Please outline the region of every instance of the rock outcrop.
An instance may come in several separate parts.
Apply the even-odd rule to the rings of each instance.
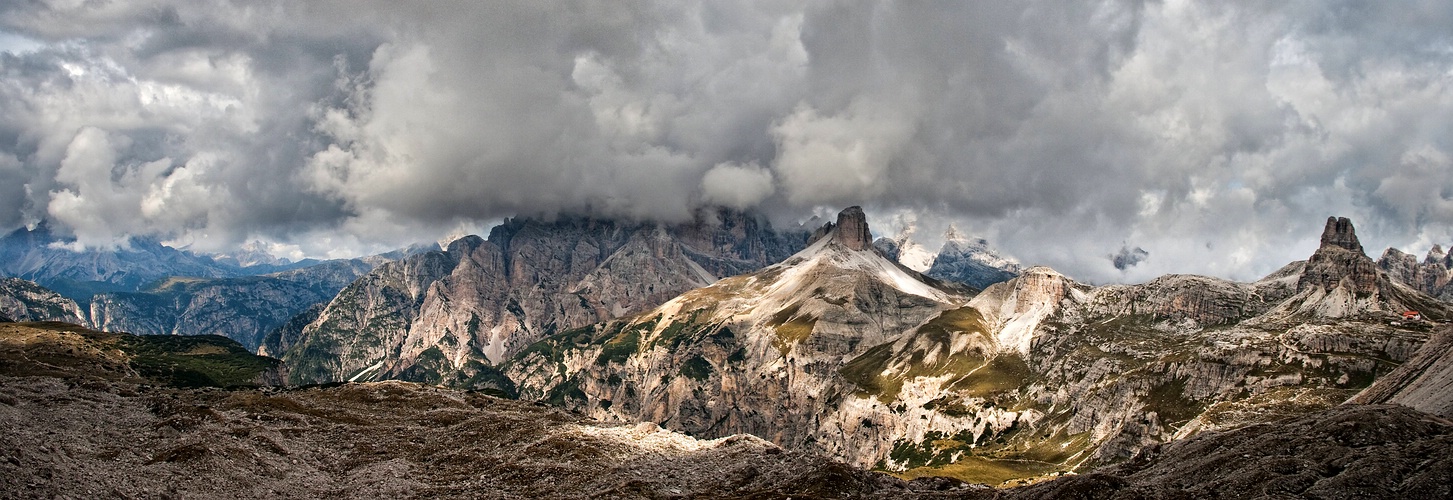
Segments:
[[[842,211],[838,214],[834,236],[839,243],[852,250],[859,251],[867,249],[871,247],[872,238],[866,220],[866,216],[861,207],[853,206]]]
[[[1348,402],[1363,404],[1399,404],[1447,418],[1453,418],[1453,328],[1445,327],[1439,331],[1410,358],[1395,370],[1379,379],[1371,386],[1354,397]]]
[[[1027,499],[1090,498],[1125,499],[1176,498],[1312,498],[1325,499],[1400,498],[1447,498],[1453,494],[1453,484],[1446,480],[1453,471],[1453,422],[1397,406],[1344,405],[1286,421],[1260,424],[1228,431],[1211,433],[1150,448],[1121,465],[1004,492],[1000,498]]]
[[[89,324],[85,316],[75,302],[37,284],[28,280],[16,278],[0,278],[0,316],[14,322],[41,321],[56,321],[84,325]]]
[[[1395,248],[1388,248],[1377,262],[1377,266],[1381,269],[1392,279],[1419,291],[1446,301],[1453,301],[1453,260],[1439,245],[1435,245],[1420,262],[1414,255],[1405,253]]]
[[[1379,282],[1376,265],[1364,252],[1350,220],[1346,218],[1329,217],[1320,240],[1320,246],[1307,262],[1307,267],[1298,283],[1298,292],[1321,288],[1325,293],[1340,289],[1358,296],[1367,296],[1379,292]]]
[[[1449,305],[1393,278],[1363,253],[1351,221],[1345,218],[1329,217],[1321,239],[1321,245],[1306,263],[1297,281],[1296,295],[1266,315],[1265,320],[1289,324],[1311,320],[1322,320],[1362,316],[1384,320],[1396,318],[1406,311],[1418,311],[1425,317],[1440,321],[1453,319],[1453,311]]]

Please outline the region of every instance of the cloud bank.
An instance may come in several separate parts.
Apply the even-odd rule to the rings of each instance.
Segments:
[[[113,245],[134,234],[156,235],[203,250],[225,250],[257,239],[323,257],[384,249],[512,215],[581,211],[677,221],[704,203],[753,208],[787,218],[858,203],[887,222],[905,212],[918,214],[921,235],[956,222],[1028,264],[1046,264],[1088,281],[1135,281],[1171,271],[1251,279],[1310,253],[1326,215],[1352,216],[1369,250],[1393,245],[1415,253],[1453,240],[1453,143],[1453,7],[1441,2],[1277,2],[1264,5],[1215,2],[574,2],[194,1],[79,2],[58,0],[0,5],[0,227],[13,228],[44,220],[73,233],[86,245]],[[1119,267],[1111,258],[1129,241],[1157,258]]]

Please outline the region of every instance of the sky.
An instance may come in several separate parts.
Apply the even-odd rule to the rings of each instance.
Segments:
[[[340,257],[381,251],[450,234],[481,232],[505,216],[571,213],[670,221],[687,219],[695,207],[715,205],[762,211],[781,224],[862,204],[879,236],[908,230],[932,248],[951,224],[1029,265],[1047,265],[1089,283],[1140,282],[1165,273],[1194,273],[1249,281],[1311,254],[1327,216],[1351,217],[1372,258],[1390,246],[1418,254],[1453,241],[1453,3],[1438,1],[1341,2],[1029,1],[912,2],[684,1],[655,2],[429,1],[25,0],[0,3],[0,224],[5,230],[46,222],[88,246],[108,247],[142,234],[210,253],[257,241],[284,256]]]

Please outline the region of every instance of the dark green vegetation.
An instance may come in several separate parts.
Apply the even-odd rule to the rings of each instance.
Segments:
[[[500,397],[513,398],[518,397],[516,385],[497,368],[488,364],[484,355],[476,350],[471,357],[467,358],[458,369],[454,369],[442,350],[435,346],[424,350],[414,363],[393,378],[401,380],[461,389],[478,390]]]
[[[810,315],[799,313],[799,306],[794,305],[786,308],[775,314],[767,324],[768,328],[773,328],[776,334],[773,344],[784,356],[791,351],[792,347],[810,336],[816,326],[818,319]]]
[[[941,313],[901,340],[876,346],[844,365],[840,371],[844,378],[858,387],[860,396],[873,396],[885,404],[891,403],[898,395],[904,382],[920,376],[958,375],[953,388],[970,391],[976,396],[985,396],[1019,387],[1026,381],[1029,371],[1021,359],[989,355],[993,348],[981,315],[976,309],[963,307]],[[967,349],[960,352],[950,352],[956,336],[970,336]]]
[[[714,370],[709,362],[700,356],[693,356],[685,361],[680,368],[680,373],[684,376],[693,380],[700,382],[707,380]]]
[[[610,333],[592,342],[602,344],[601,350],[596,360],[596,364],[603,366],[612,363],[621,364],[638,351],[642,337],[654,330],[661,317],[657,317],[648,320],[622,327],[618,330]]]
[[[280,362],[276,359],[253,355],[232,339],[213,335],[191,336],[170,336],[154,335],[136,336],[121,334],[115,339],[119,348],[131,356],[130,364],[141,375],[181,387],[226,387],[258,385],[264,375],[275,371]]]
[[[0,361],[0,372],[12,375],[64,374],[79,371],[108,373],[120,378],[134,377],[176,387],[223,387],[256,386],[276,381],[279,360],[253,355],[233,340],[218,336],[138,336],[121,333],[103,333],[66,323],[42,322],[38,323],[11,323],[0,325],[0,345],[7,352]]]

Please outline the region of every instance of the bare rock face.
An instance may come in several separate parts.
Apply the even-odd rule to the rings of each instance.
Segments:
[[[836,225],[834,229],[834,238],[849,249],[856,250],[864,250],[872,247],[872,238],[866,220],[866,216],[861,207],[853,206],[845,209],[838,214]]]
[[[1307,267],[1298,283],[1298,292],[1314,288],[1330,291],[1342,286],[1357,295],[1364,296],[1378,292],[1377,265],[1365,255],[1350,220],[1346,218],[1329,217],[1321,239],[1321,245],[1309,260]]]
[[[27,321],[57,321],[84,325],[88,324],[82,311],[75,302],[33,282],[18,278],[0,278],[0,316],[12,321],[22,322]]]
[[[1420,290],[1417,286],[1405,284],[1394,276],[1401,275],[1416,282],[1418,270],[1405,268],[1406,261],[1396,253],[1389,253],[1382,268],[1364,254],[1349,220],[1329,217],[1321,240],[1323,244],[1306,262],[1297,281],[1296,293],[1292,298],[1277,305],[1259,321],[1292,325],[1299,322],[1332,320],[1360,316],[1389,322],[1407,311],[1417,311],[1424,317],[1439,321],[1453,318],[1453,307]]]
[[[1004,497],[1018,499],[1089,498],[1137,499],[1150,498],[1311,498],[1334,499],[1379,498],[1446,498],[1453,494],[1453,485],[1446,481],[1453,468],[1453,422],[1405,408],[1385,405],[1344,405],[1295,419],[1208,434],[1147,449],[1132,460],[1119,465],[1007,492]]]
[[[1386,403],[1403,405],[1447,418],[1453,418],[1453,329],[1445,328],[1438,332],[1409,359],[1394,371],[1377,380],[1374,384],[1351,399],[1349,403],[1374,404]]]
[[[1378,268],[1382,270],[1393,280],[1399,282],[1419,291],[1446,301],[1453,301],[1453,262],[1440,246],[1435,245],[1420,262],[1415,256],[1403,252],[1395,248],[1388,248],[1377,262]]]
[[[1264,293],[1255,287],[1203,276],[1185,275],[1166,275],[1141,285],[1110,285],[1097,292],[1097,301],[1104,309],[1100,312],[1121,315],[1148,315],[1159,321],[1179,322],[1188,321],[1195,325],[1206,326],[1233,324],[1266,311],[1279,297]],[[1269,301],[1267,295],[1273,296]]]
[[[1436,301],[1374,273],[1378,292],[1358,300],[1346,272],[1330,292],[1318,286],[1296,290],[1309,272],[1331,260],[1292,264],[1253,284],[1199,276],[1169,275],[1144,284],[1091,287],[1044,267],[1029,268],[1013,280],[993,285],[967,303],[904,292],[915,279],[889,277],[880,252],[851,250],[841,228],[856,224],[846,217],[804,252],[756,274],[737,277],[686,294],[644,314],[552,336],[520,353],[503,370],[520,387],[520,396],[565,406],[602,420],[648,420],[700,436],[747,431],[785,446],[813,450],[858,465],[901,471],[925,470],[979,475],[971,479],[997,485],[1007,477],[965,471],[962,461],[999,460],[1038,464],[1008,479],[1124,461],[1145,448],[1203,433],[1303,415],[1333,407],[1409,358],[1427,338],[1426,325],[1391,323],[1382,313],[1405,304],[1422,304],[1440,313]],[[1321,255],[1356,256],[1350,225],[1334,222]],[[1312,309],[1348,297],[1337,309]]]
[[[1439,245],[1435,244],[1433,246],[1425,257],[1424,263],[1433,263],[1442,264],[1446,267],[1450,264],[1450,255]]]

